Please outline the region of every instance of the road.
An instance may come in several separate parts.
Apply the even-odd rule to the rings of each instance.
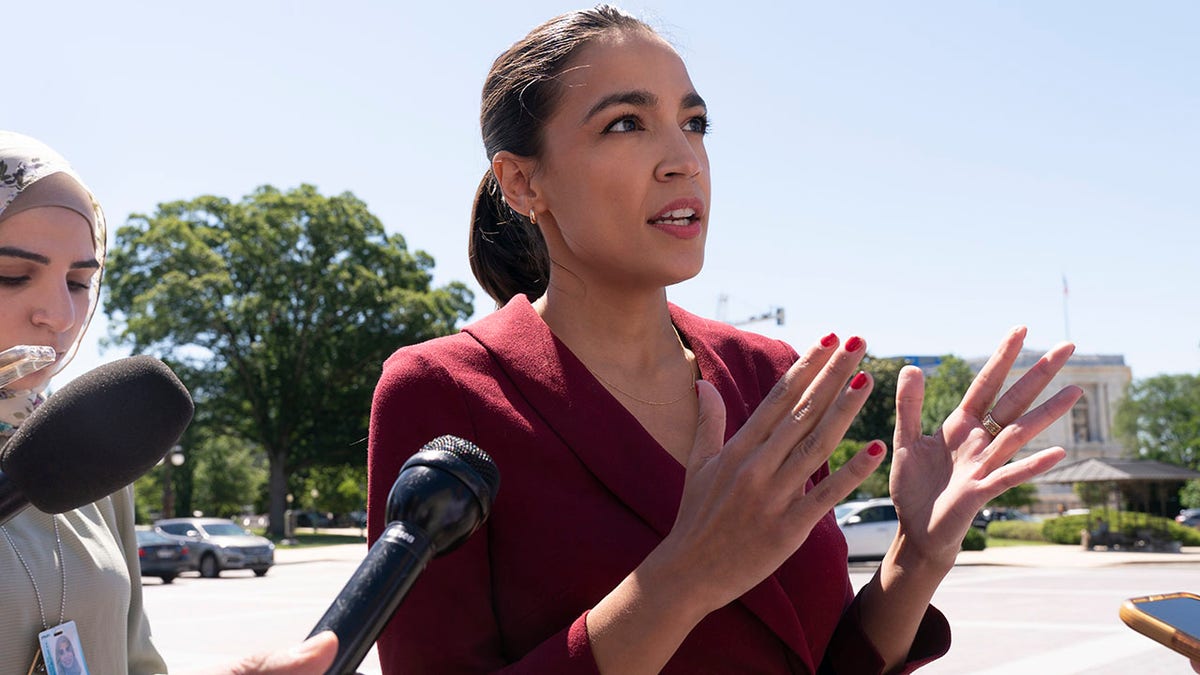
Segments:
[[[1135,672],[1141,675],[1191,673],[1184,658],[1125,627],[1117,615],[1118,605],[1127,597],[1177,590],[1200,590],[1200,549],[1178,554],[1116,554],[1080,551],[1077,547],[1019,547],[1026,550],[964,553],[933,601],[947,616],[953,629],[953,644],[947,656],[919,671],[929,675],[1070,674],[1115,675]],[[366,546],[352,545],[278,551],[280,563],[261,579],[248,572],[228,572],[214,580],[185,575],[169,586],[147,578],[144,587],[145,602],[157,644],[175,673],[219,665],[264,649],[290,647],[305,637],[355,569]],[[875,566],[854,563],[850,577],[856,589],[868,581]],[[373,650],[359,670],[366,675],[381,673]]]
[[[166,586],[154,578],[144,578],[143,595],[155,642],[173,673],[186,673],[205,667],[218,666],[267,649],[287,648],[299,643],[307,636],[353,573],[366,550],[364,544],[277,551],[277,564],[261,579],[248,571],[226,571],[217,579],[205,579],[189,572]],[[378,675],[381,671],[373,648],[358,670],[365,675]]]
[[[933,602],[946,616],[952,628],[952,647],[946,656],[918,671],[924,675],[1005,675],[1022,674],[1156,675],[1193,673],[1185,658],[1128,628],[1118,617],[1118,607],[1125,598],[1171,591],[1200,589],[1200,554],[1195,555],[1196,562],[1164,564],[1124,564],[1096,567],[1032,567],[977,565],[957,565],[938,590]],[[852,582],[857,590],[870,579],[874,567],[854,565],[851,569]],[[1092,556],[1106,556],[1105,552],[1092,552]]]

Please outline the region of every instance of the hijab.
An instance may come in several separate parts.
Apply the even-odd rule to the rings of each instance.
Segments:
[[[85,218],[91,227],[97,258],[101,263],[89,293],[89,308],[84,326],[75,342],[56,367],[55,372],[61,371],[74,355],[96,308],[106,247],[106,223],[98,201],[65,159],[49,147],[33,138],[10,131],[0,130],[0,229],[5,220],[23,211],[46,206],[59,206],[76,212]],[[42,386],[35,390],[16,390],[0,388],[0,436],[12,432],[43,400]]]

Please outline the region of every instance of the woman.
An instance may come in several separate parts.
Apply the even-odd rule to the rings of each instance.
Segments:
[[[131,487],[96,502],[61,515],[48,515],[30,507],[0,526],[0,593],[0,674],[25,675],[36,660],[42,667],[56,655],[40,653],[38,633],[73,620],[79,636],[77,657],[96,673],[164,673],[167,668],[151,640],[149,624],[143,609]],[[0,130],[0,352],[18,344],[52,346],[59,356],[54,364],[0,387],[0,442],[5,440],[40,403],[52,375],[66,365],[75,351],[96,307],[105,253],[105,219],[98,202],[65,160],[44,144],[21,134]],[[336,638],[327,633],[306,643],[296,654],[262,654],[233,667],[238,672],[322,672],[336,651]]]
[[[59,637],[55,644],[55,658],[57,666],[56,675],[78,675],[82,673],[81,666],[75,654],[74,646],[70,639],[65,635]]]
[[[832,474],[826,461],[873,387],[870,375],[856,369],[867,348],[862,338],[828,335],[799,356],[787,345],[688,314],[666,301],[665,287],[696,275],[702,266],[710,200],[706,108],[675,51],[648,26],[610,7],[561,15],[539,27],[497,59],[484,85],[481,121],[490,168],[479,190],[472,223],[471,260],[477,279],[503,308],[454,335],[400,350],[386,362],[373,404],[370,445],[369,537],[379,537],[387,491],[406,457],[436,435],[454,434],[475,442],[496,460],[503,484],[484,529],[424,571],[378,643],[385,671],[422,672],[877,672],[909,670],[944,653],[950,637],[945,619],[929,604],[979,506],[1062,459],[1057,448],[1005,466],[1016,450],[1070,407],[1081,393],[1071,387],[1024,413],[1074,349],[1060,344],[1003,397],[996,397],[1024,339],[1024,329],[1012,330],[937,436],[920,436],[921,371],[905,368],[899,382],[891,491],[900,519],[899,534],[874,579],[855,596],[848,581],[845,543],[829,511],[882,462],[887,447],[877,439]]]

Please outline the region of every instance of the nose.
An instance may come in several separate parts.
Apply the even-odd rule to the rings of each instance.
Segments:
[[[39,296],[31,316],[31,321],[35,326],[48,328],[55,333],[64,333],[71,329],[76,323],[76,308],[70,290],[66,284],[55,284],[50,288],[46,288]]]
[[[700,174],[704,167],[705,161],[702,154],[702,149],[698,146],[702,141],[690,136],[680,129],[671,134],[664,149],[664,154],[655,171],[656,179],[664,182],[677,178],[693,178]]]

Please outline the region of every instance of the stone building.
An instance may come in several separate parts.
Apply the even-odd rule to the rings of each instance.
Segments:
[[[1017,459],[1047,447],[1062,446],[1066,451],[1065,462],[1094,458],[1120,458],[1124,450],[1113,434],[1113,421],[1117,407],[1132,380],[1132,374],[1122,355],[1100,355],[1074,354],[1034,404],[1039,404],[1064,386],[1075,385],[1083,389],[1083,395],[1068,414],[1053,423],[1017,454]],[[1046,513],[1082,506],[1071,485],[1039,485],[1038,503],[1032,508],[1035,513]],[[1004,390],[1036,364],[1043,351],[1023,350],[1005,382]],[[941,362],[937,356],[903,357],[929,374]],[[985,364],[986,358],[966,360],[976,373]]]

